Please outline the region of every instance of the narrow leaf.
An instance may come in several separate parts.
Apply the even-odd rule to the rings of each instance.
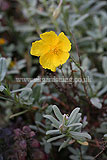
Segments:
[[[70,131],[71,135],[72,135],[78,138],[79,137],[88,138],[86,139],[91,139],[91,137],[88,133],[84,132],[82,133],[78,132]]]
[[[61,149],[66,147],[68,144],[70,140],[70,138],[69,138],[61,144],[58,150],[60,152]]]
[[[87,14],[86,14],[82,16],[78,19],[72,23],[72,27],[79,25],[81,22],[89,16],[88,12]]]
[[[65,137],[65,135],[61,135],[59,136],[58,136],[51,138],[47,140],[48,143],[56,140],[61,138]]]
[[[58,107],[56,105],[52,105],[54,106],[52,107],[55,114],[57,118],[61,121],[63,120],[63,116],[60,111]]]
[[[54,125],[56,128],[59,128],[60,123],[52,116],[50,115],[44,115],[44,118],[46,118],[50,120]]]
[[[51,134],[56,134],[60,133],[59,130],[50,130],[46,132],[46,135]]]
[[[17,116],[21,115],[29,111],[27,110],[25,110],[23,111],[12,115],[8,118],[13,118]]]
[[[4,78],[6,74],[7,70],[6,59],[4,58],[0,58],[0,80],[1,82]]]
[[[11,93],[15,93],[23,91],[29,91],[29,92],[33,90],[30,88],[25,87],[23,88],[11,91]]]
[[[79,126],[82,126],[82,123],[74,123],[67,126],[68,127],[72,127],[77,126],[75,127]]]
[[[99,98],[95,97],[94,98],[90,98],[92,99],[90,100],[92,104],[96,107],[100,109],[102,108],[102,105]]]
[[[69,117],[68,124],[71,124],[73,122],[77,115],[80,109],[81,108],[75,108],[71,113]]]

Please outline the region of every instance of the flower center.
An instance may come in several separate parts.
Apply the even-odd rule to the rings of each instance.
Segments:
[[[51,50],[53,54],[57,54],[58,56],[58,49],[56,48],[55,48],[51,49]]]
[[[54,52],[56,55],[57,53],[57,49],[55,47]]]

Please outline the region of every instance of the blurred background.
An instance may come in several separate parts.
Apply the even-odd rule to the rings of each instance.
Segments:
[[[96,67],[99,72],[103,72],[103,68],[102,61],[105,61],[105,57],[107,52],[106,43],[107,45],[107,36],[106,38],[107,30],[107,17],[106,8],[107,2],[103,0],[62,0],[59,1],[53,0],[0,0],[0,52],[1,56],[5,57],[9,57],[11,60],[11,68],[14,67],[15,63],[19,61],[19,60],[23,60],[21,62],[23,67],[21,69],[25,67],[27,72],[23,74],[26,76],[28,75],[31,76],[34,74],[34,76],[38,75],[38,70],[40,73],[40,67],[37,63],[35,57],[32,58],[29,53],[31,46],[32,41],[39,39],[40,33],[47,31],[54,30],[58,35],[62,30],[66,34],[73,44],[72,36],[71,32],[74,34],[78,44],[80,54],[82,59],[86,57],[92,62],[91,67]],[[72,54],[76,55],[75,54],[75,46],[72,44]],[[27,66],[24,66],[26,60]],[[32,70],[31,68],[32,65]]]

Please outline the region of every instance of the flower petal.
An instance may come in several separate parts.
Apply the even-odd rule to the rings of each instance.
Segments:
[[[56,53],[58,54],[50,53],[52,52],[47,53],[42,56],[40,56],[40,60],[39,61],[43,68],[48,69],[49,69],[54,72],[56,71],[56,67],[57,67],[65,63],[69,57],[70,56],[68,52],[64,52],[60,50]]]
[[[53,56],[49,53],[44,54],[42,57],[41,55],[39,61],[43,68],[48,69],[49,69],[54,72],[56,71],[56,68],[53,62]]]
[[[45,41],[48,45],[54,47],[58,42],[58,38],[57,34],[53,31],[49,31],[51,32],[46,32],[40,35],[41,39]]]
[[[63,51],[67,52],[70,51],[71,47],[71,43],[67,37],[63,32],[61,32],[58,37],[59,39],[59,43],[57,44],[57,48],[62,50]]]
[[[40,56],[46,53],[50,50],[50,47],[42,40],[38,40],[40,41],[36,41],[32,43],[31,54],[32,55],[36,56]]]
[[[64,52],[61,50],[58,51],[58,52],[60,64],[62,65],[62,64],[66,63],[66,62],[68,59],[70,55],[68,52]]]

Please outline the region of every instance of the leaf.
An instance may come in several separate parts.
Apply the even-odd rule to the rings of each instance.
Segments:
[[[4,78],[6,74],[7,70],[6,59],[4,58],[0,58],[0,82],[3,81]]]
[[[86,155],[85,157],[84,155],[84,159],[87,160],[95,160],[94,157]]]
[[[60,122],[56,120],[53,116],[49,115],[44,115],[43,117],[48,119],[53,123],[56,128],[59,128],[60,123],[58,123]]]
[[[6,88],[2,85],[0,85],[0,92],[4,92],[2,91]]]
[[[60,133],[59,130],[50,130],[46,132],[46,135],[51,134],[56,134]]]
[[[90,15],[88,13],[84,15],[80,17],[80,18],[73,22],[71,26],[73,27],[78,25],[85,19]]]
[[[11,93],[16,93],[22,91],[27,91],[31,92],[33,90],[30,88],[25,87],[23,88],[11,91]]]
[[[68,149],[72,154],[77,155],[77,150],[71,147],[68,147]]]
[[[89,0],[91,1],[87,1],[87,3],[85,3],[80,7],[80,11],[82,11],[88,8],[94,3],[96,2],[93,0]]]
[[[80,141],[76,141],[82,145],[88,146],[89,145],[87,141],[83,142]]]
[[[90,12],[94,12],[103,7],[104,6],[106,6],[106,1],[101,1],[103,2],[96,3],[96,5],[95,6],[91,8]]]
[[[21,25],[15,24],[15,26],[14,26],[17,32],[31,32],[36,30],[35,26],[31,26],[26,24],[27,25]]]
[[[40,122],[42,119],[42,114],[38,112],[36,112],[35,116],[35,120],[37,123]],[[37,122],[37,121],[38,121],[39,122]]]
[[[55,105],[52,106],[52,107],[55,114],[58,119],[58,120],[63,121],[63,116],[60,111],[58,107]]]
[[[68,127],[73,127],[82,126],[82,123],[74,123],[72,124],[66,126]]]
[[[44,128],[45,129],[46,129],[46,125],[45,125],[39,121],[35,121],[36,124]]]
[[[47,154],[49,154],[51,151],[52,146],[51,143],[47,143],[47,141],[44,141],[44,149]]]
[[[76,116],[74,121],[72,122],[75,123],[79,123],[81,119],[81,115],[83,114],[79,113],[78,112],[77,116]]]
[[[81,108],[75,108],[71,113],[69,117],[68,124],[71,124],[75,119],[80,109]]]
[[[85,57],[82,62],[82,66],[85,70],[89,69],[89,68],[91,64],[91,63],[88,57]]]
[[[102,61],[102,65],[105,75],[107,75],[107,56],[104,56]]]
[[[85,139],[83,138],[91,139],[91,137],[88,133],[84,132],[81,133],[79,132],[70,131],[71,135],[74,137],[76,138],[74,139],[78,139],[78,140],[82,138]]]
[[[76,132],[81,132],[81,128],[82,130],[81,126],[79,126],[75,128],[72,130]],[[83,127],[83,126],[82,125],[82,127]]]
[[[19,98],[25,101],[29,101],[28,100],[30,101],[30,96],[32,92],[32,89],[30,88],[26,86],[25,88],[29,88],[29,89],[26,90],[26,89],[22,91],[19,95]]]
[[[102,107],[102,103],[101,105],[100,99],[95,97],[96,98],[91,98],[91,100],[90,100],[93,105],[99,109],[103,108]]]
[[[69,145],[70,138],[69,138],[61,144],[58,150],[60,152],[61,149],[67,147],[68,143]]]
[[[24,111],[14,114],[9,117],[10,119],[23,114],[27,112],[28,112],[28,110],[24,110]]]
[[[97,93],[98,98],[99,97],[101,96],[105,93],[107,93],[107,86],[106,86],[101,90]]]
[[[28,83],[26,87],[30,88],[35,84],[38,82],[40,82],[40,78],[38,77],[39,78],[35,78]]]
[[[51,138],[47,140],[48,143],[56,140],[62,138],[66,136],[64,134],[62,135]]]
[[[36,102],[40,102],[39,101],[41,94],[41,85],[37,84],[36,85],[33,89],[33,97],[34,97]]]
[[[105,133],[104,138],[107,139],[107,134],[106,135]]]

